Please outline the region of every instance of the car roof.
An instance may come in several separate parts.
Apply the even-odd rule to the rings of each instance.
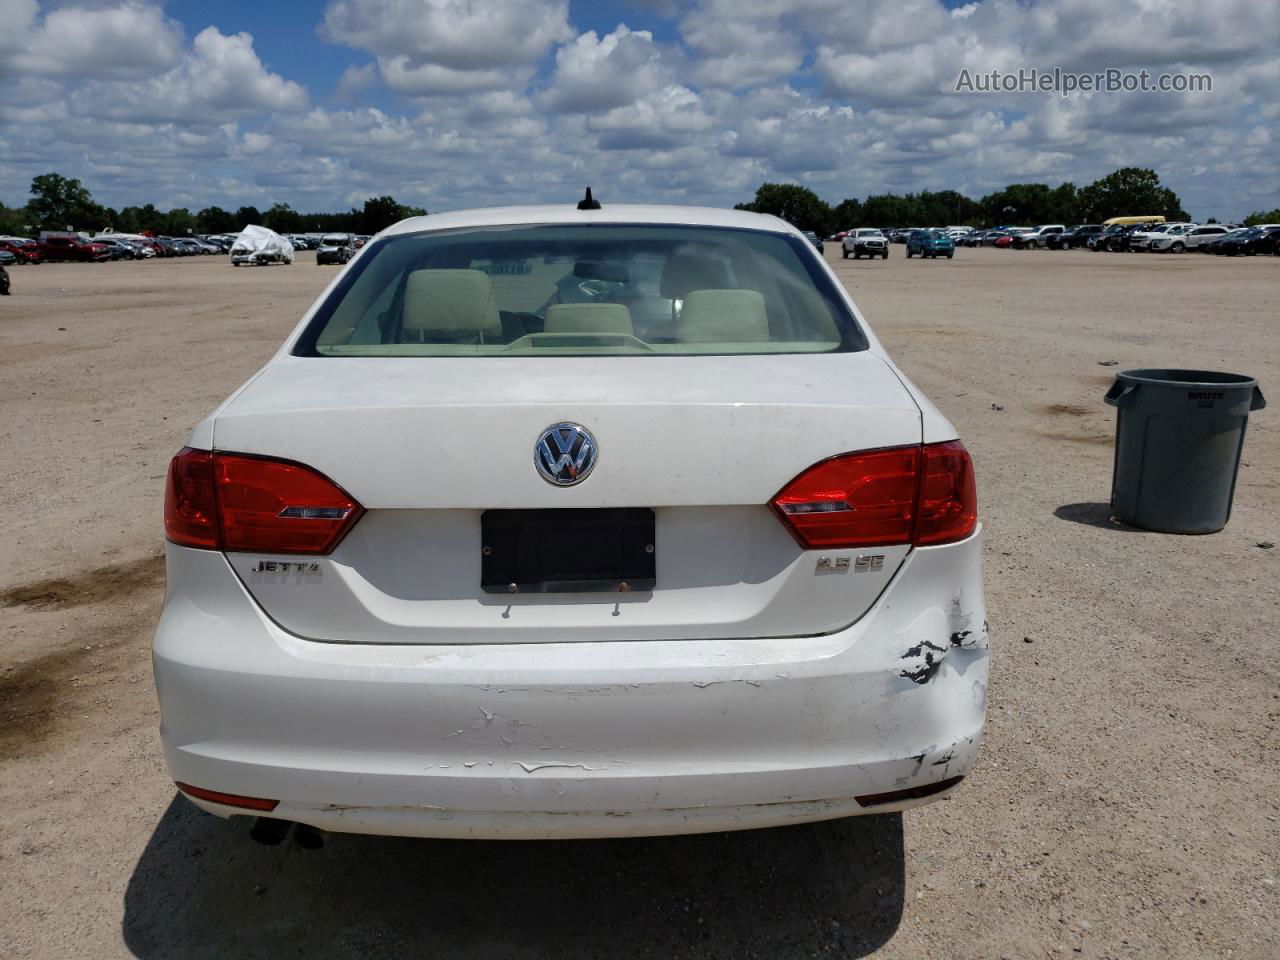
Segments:
[[[774,216],[721,208],[647,204],[603,204],[600,210],[579,210],[571,202],[563,204],[498,207],[456,211],[406,219],[388,228],[384,235],[474,227],[537,224],[640,224],[725,227],[802,235],[795,227]]]

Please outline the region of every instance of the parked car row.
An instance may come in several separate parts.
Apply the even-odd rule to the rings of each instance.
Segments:
[[[1266,224],[1248,228],[1230,224],[1158,223],[1145,222],[1124,224],[1042,225],[1038,227],[1000,227],[967,233],[956,243],[967,247],[988,246],[1018,249],[1034,249],[1038,247],[1053,250],[1088,249],[1095,252],[1163,252],[1180,253],[1188,251],[1254,255],[1275,253],[1280,224]]]
[[[97,262],[217,254],[226,252],[221,245],[205,238],[177,238],[116,234],[104,234],[91,238],[75,233],[47,232],[38,239],[10,236],[0,237],[0,249],[13,255],[17,264],[36,264],[49,261]]]
[[[1098,224],[1083,224],[1069,227],[1061,233],[1047,238],[1045,245],[1047,249],[1056,250],[1066,250],[1083,248],[1087,247],[1091,239],[1101,234],[1105,228]]]
[[[906,254],[908,258],[918,254],[926,259],[941,256],[953,258],[956,243],[955,239],[972,228],[925,228],[906,230],[894,229],[856,228],[834,234],[828,241],[838,241],[841,245],[842,259],[860,259],[864,257],[888,259],[890,242],[901,242],[907,246]]]
[[[329,244],[330,238],[339,236],[348,238],[348,244],[353,250],[357,250],[365,244],[371,237],[367,235],[340,233],[320,235],[288,234],[283,236],[293,245],[295,250],[318,250],[323,246]]]
[[[1276,254],[1280,233],[1280,224],[1261,225],[1256,227],[1245,227],[1229,224],[1162,223],[1110,227],[1090,239],[1089,248],[1097,252],[1155,252],[1168,253],[1203,252],[1236,255]]]
[[[1205,237],[1201,234],[1199,243],[1194,247],[1187,247],[1199,252],[1230,256],[1267,254],[1280,256],[1280,224],[1270,224],[1251,227],[1240,227],[1229,230],[1224,234]],[[1179,242],[1174,239],[1171,243]]]
[[[29,239],[16,237],[0,236],[0,254],[4,254],[12,259],[7,260],[0,256],[0,262],[17,265],[36,264],[42,263],[45,259],[44,249],[42,245]]]
[[[1123,218],[1137,222],[1080,225],[1044,224],[1033,227],[1002,226],[986,229],[959,227],[911,229],[891,228],[882,229],[858,228],[840,232],[829,239],[842,243],[842,257],[887,256],[887,250],[877,246],[873,250],[859,238],[874,237],[883,242],[908,244],[908,256],[945,254],[945,242],[932,254],[934,244],[922,237],[946,237],[953,246],[1060,250],[1087,249],[1097,252],[1172,252],[1197,251],[1230,255],[1275,254],[1280,240],[1280,224],[1264,224],[1253,227],[1224,224],[1169,223],[1135,218]]]
[[[106,244],[94,243],[74,234],[50,234],[38,240],[23,237],[7,236],[0,239],[4,244],[4,249],[16,255],[16,263],[36,264],[48,261],[73,261],[98,262],[113,259],[113,252]]]
[[[0,236],[0,262],[16,265],[38,264],[48,261],[71,262],[96,262],[229,254],[239,234],[221,234],[174,237],[116,233],[105,233],[92,237],[80,233],[47,231],[37,239],[13,236]],[[291,235],[285,238],[295,250],[317,250],[317,263],[345,264],[370,237],[351,234],[327,234],[323,236]],[[319,252],[327,249],[322,258]]]
[[[974,228],[967,226],[949,226],[945,227],[899,228],[883,228],[883,232],[890,243],[899,243],[906,244],[913,233],[919,230],[926,230],[944,234],[951,240],[954,245],[959,245],[961,240],[974,232]]]

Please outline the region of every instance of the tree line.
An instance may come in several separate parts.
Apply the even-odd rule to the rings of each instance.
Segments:
[[[1012,184],[976,200],[952,190],[872,195],[863,200],[850,198],[831,206],[806,187],[793,184],[765,183],[758,188],[753,202],[737,204],[735,208],[779,216],[802,230],[812,230],[820,236],[856,227],[918,227],[960,225],[977,226],[1098,223],[1115,216],[1152,214],[1174,221],[1191,220],[1176,193],[1161,184],[1155,170],[1126,166],[1082,188],[1068,181],[1054,188],[1042,183]],[[1271,214],[1255,214],[1250,217],[1265,217]]]
[[[115,209],[98,204],[81,181],[53,172],[33,177],[28,204],[19,208],[0,205],[0,234],[27,236],[43,230],[69,230],[96,233],[109,229],[122,233],[151,233],[162,236],[185,236],[191,234],[237,233],[248,224],[262,225],[281,233],[330,232],[373,234],[407,217],[427,214],[426,209],[400,204],[390,196],[370,197],[361,208],[342,212],[302,213],[283,203],[276,203],[264,211],[248,204],[233,211],[212,205],[194,213],[186,207],[162,211],[152,204]]]
[[[1146,214],[1163,215],[1169,220],[1190,220],[1175,192],[1162,186],[1154,170],[1127,166],[1080,189],[1070,182],[1054,187],[1039,183],[1011,184],[976,201],[954,190],[869,196],[864,200],[849,198],[831,207],[808,188],[793,184],[762,183],[751,202],[737,204],[735,208],[779,216],[798,227],[825,236],[833,232],[863,226],[879,227],[1032,225],[1040,223],[1097,223],[1114,216]],[[302,213],[281,202],[264,211],[250,205],[231,211],[212,205],[194,213],[185,207],[162,211],[152,204],[114,209],[98,204],[81,181],[52,172],[32,178],[29,203],[21,207],[0,206],[0,235],[31,235],[43,230],[115,231],[173,236],[238,232],[246,224],[260,224],[281,233],[338,232],[373,234],[406,217],[427,214],[425,209],[400,204],[390,196],[370,197],[361,208],[340,212]],[[1252,213],[1244,223],[1280,223],[1280,210]]]

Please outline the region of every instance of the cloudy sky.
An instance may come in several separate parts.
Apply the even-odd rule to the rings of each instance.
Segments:
[[[289,203],[302,210],[340,209],[382,192],[433,211],[499,203],[574,200],[588,182],[604,200],[727,204],[747,198],[765,180],[804,182],[832,203],[877,192],[954,188],[976,196],[1011,182],[1085,183],[1122,165],[1154,166],[1196,217],[1234,218],[1280,205],[1280,9],[1275,0],[978,0],[596,0],[0,0],[0,202],[22,204],[32,175],[52,170],[81,178],[102,203],[189,206]],[[1107,68],[1211,74],[1213,93],[982,94],[954,92],[959,71],[1054,69],[1090,72]]]

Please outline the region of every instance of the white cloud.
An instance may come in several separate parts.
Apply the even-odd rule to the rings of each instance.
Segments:
[[[335,88],[335,98],[342,100],[354,100],[375,85],[377,78],[377,72],[374,64],[367,64],[362,66],[349,66],[343,71]]]
[[[797,70],[803,62],[803,45],[799,36],[782,28],[781,15],[786,6],[782,4],[738,3],[733,0],[703,0],[681,22],[681,36],[697,57],[694,76],[699,83],[707,86],[739,89],[782,79]]]
[[[599,134],[598,144],[601,150],[658,149],[674,149],[715,128],[716,121],[705,112],[700,96],[684,86],[670,85],[624,107],[618,107],[588,121],[587,128]]]
[[[349,110],[333,111],[315,108],[305,113],[280,119],[272,126],[275,136],[303,146],[309,150],[343,153],[374,149],[398,150],[413,147],[418,136],[415,125],[403,117],[393,117],[376,108],[367,107]]]
[[[523,86],[533,74],[536,64],[555,44],[572,38],[567,0],[329,0],[318,32],[328,41],[363,50],[375,55],[384,80],[390,88],[405,95],[426,96]]]
[[[268,152],[275,145],[275,140],[271,135],[253,131],[244,134],[240,147],[241,156],[251,156]]]
[[[207,27],[195,37],[191,51],[169,72],[137,82],[117,81],[89,84],[71,95],[72,110],[81,116],[159,122],[216,123],[258,112],[290,112],[306,108],[309,99],[304,87],[267,70],[254,50],[252,37],[246,33],[224,35],[215,27]]]
[[[564,41],[572,35],[568,23],[568,3],[563,0],[332,0],[326,8],[321,30],[328,40],[383,55],[401,55],[458,69],[483,68],[535,61],[554,43]]]
[[[416,63],[407,57],[397,56],[377,60],[383,79],[389,88],[398,93],[409,96],[451,95],[522,86],[532,72],[532,68],[521,69],[513,75],[511,70],[503,68],[481,69],[459,69],[435,63]]]
[[[555,74],[543,100],[551,110],[561,112],[591,112],[611,109],[630,104],[667,85],[672,80],[672,71],[665,65],[649,31],[632,31],[624,25],[620,25],[612,32],[600,38],[594,31],[585,32],[557,51]]]
[[[97,7],[74,6],[55,8],[41,18],[36,0],[6,0],[0,10],[5,35],[0,41],[0,75],[11,73],[29,76],[72,76],[98,78],[134,78],[152,76],[173,66],[179,59],[183,39],[181,25],[165,16],[159,5],[133,0]]]

